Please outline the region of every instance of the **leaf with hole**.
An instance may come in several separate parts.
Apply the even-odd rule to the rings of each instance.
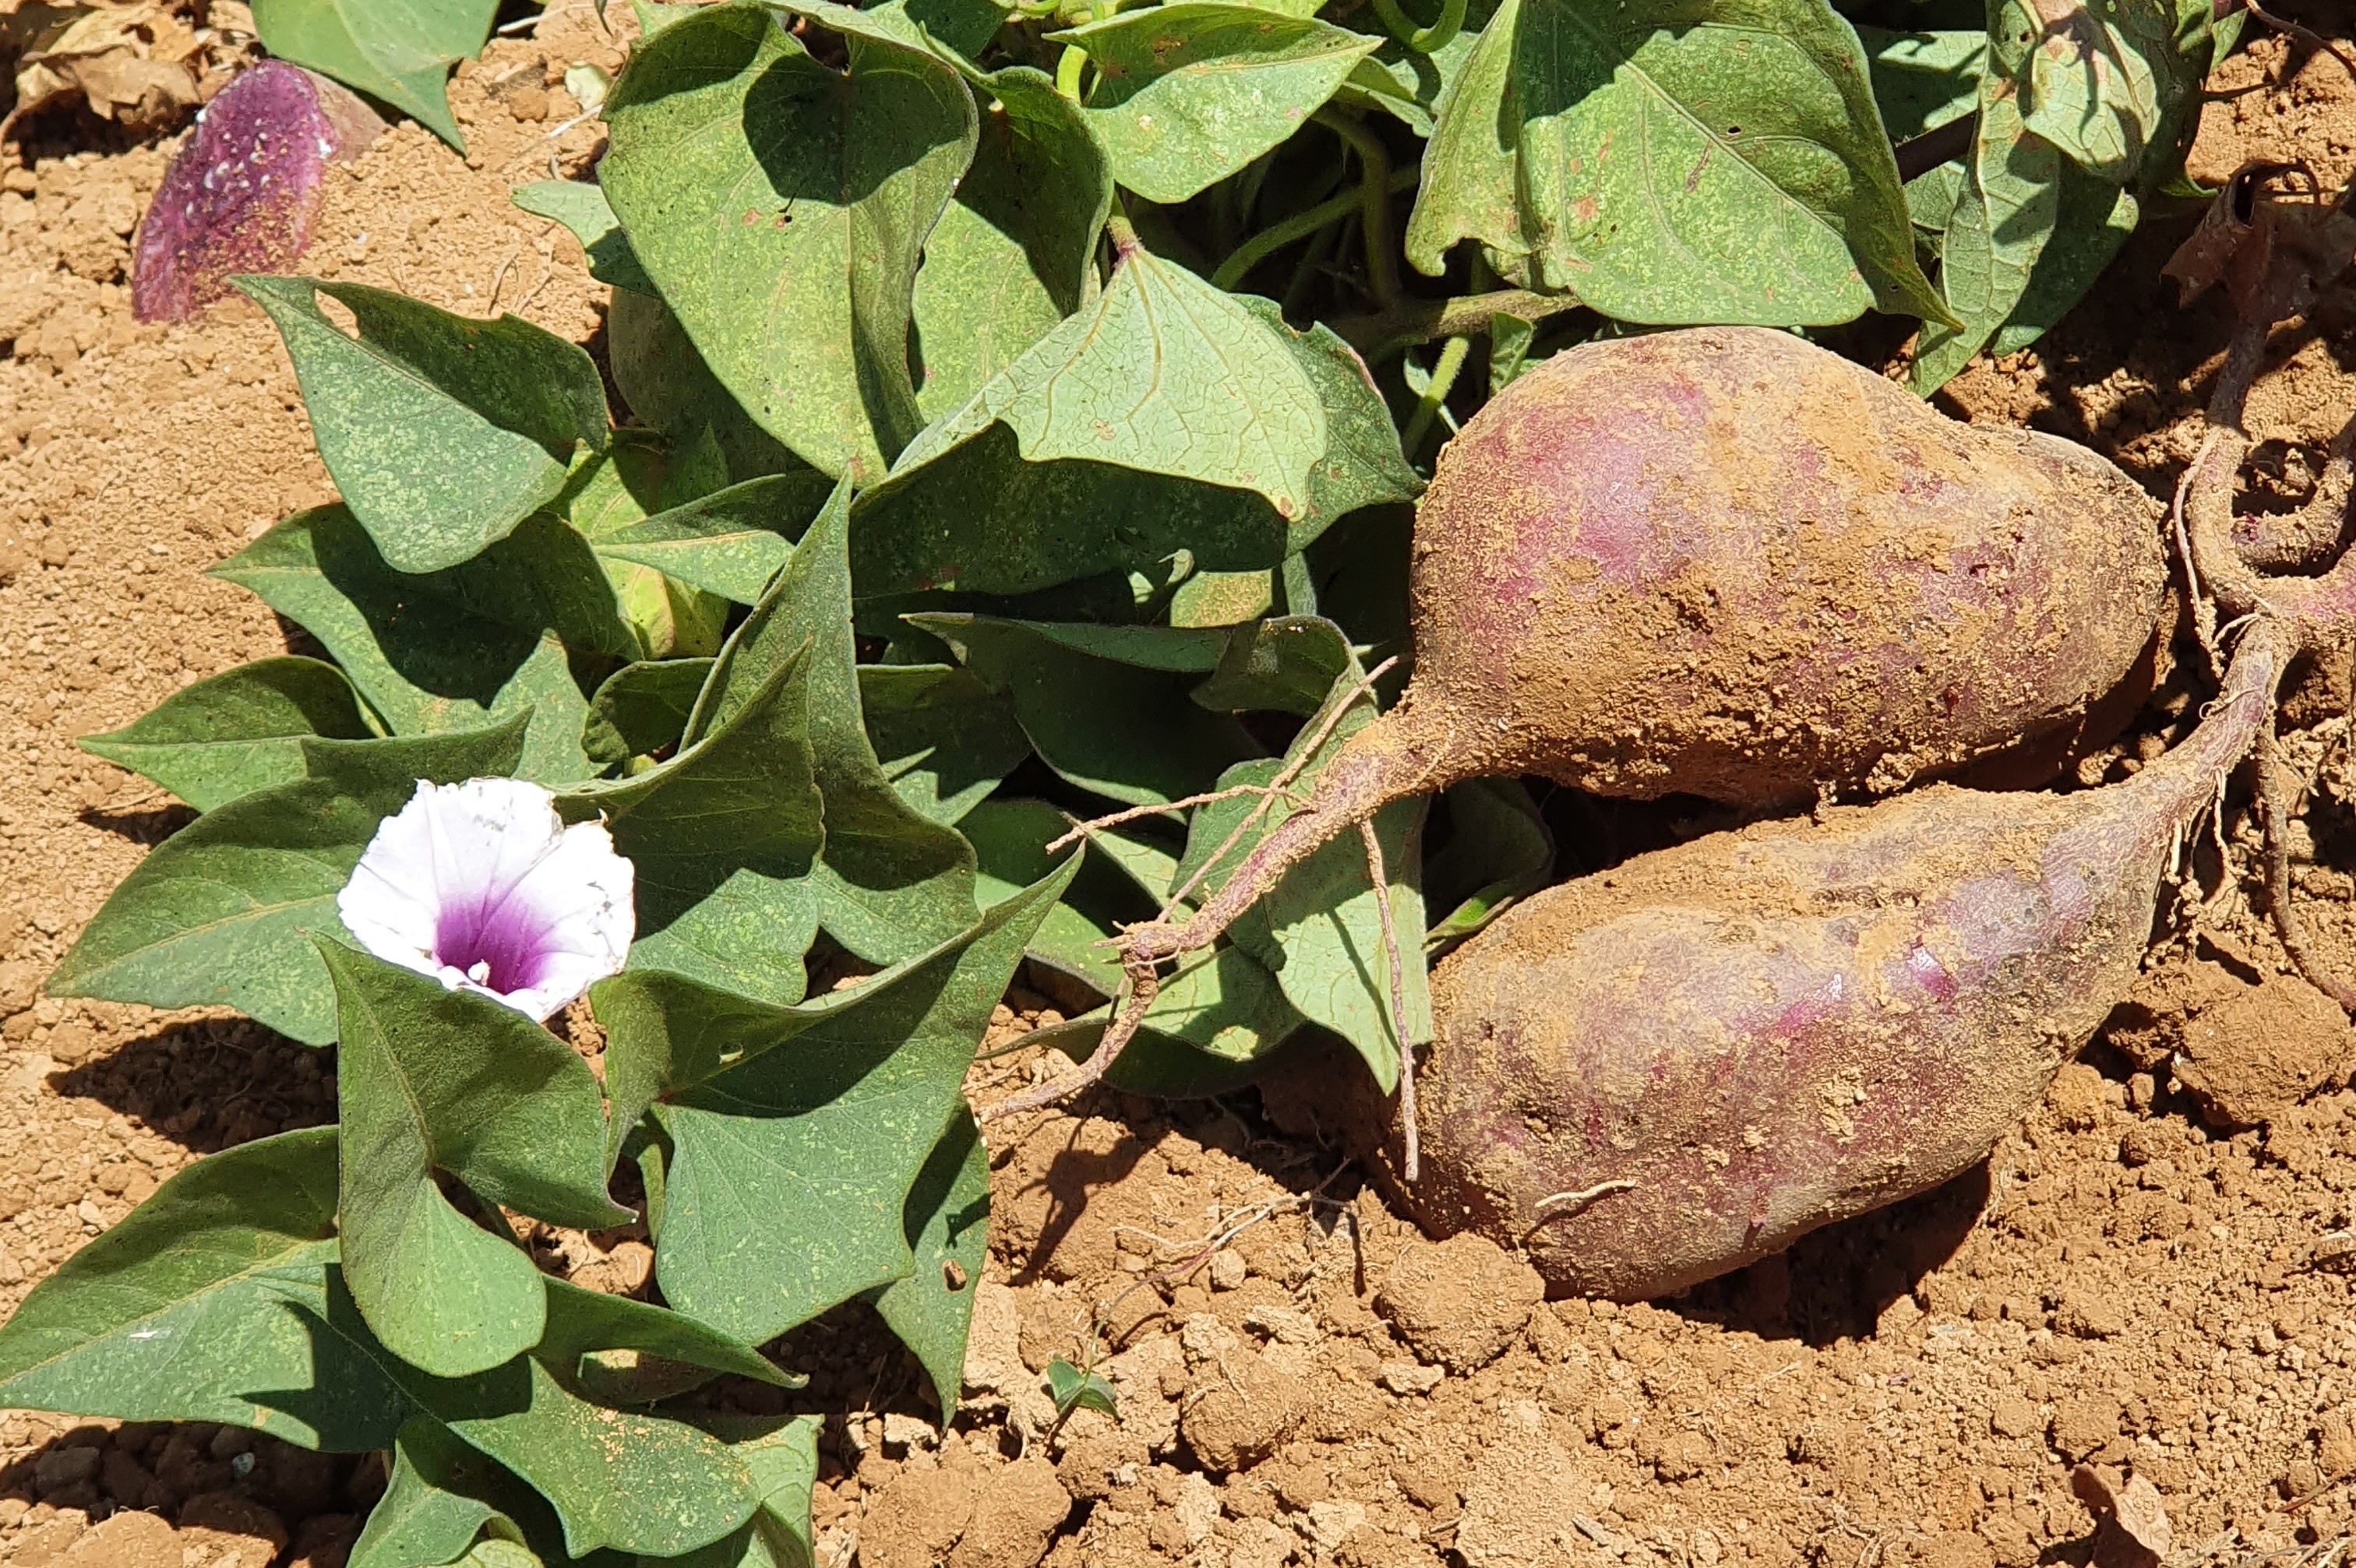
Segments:
[[[958,1410],[972,1309],[987,1255],[990,1201],[989,1151],[970,1112],[960,1108],[916,1177],[904,1204],[904,1231],[914,1259],[912,1273],[879,1291],[873,1299],[879,1314],[926,1370],[946,1420]]]

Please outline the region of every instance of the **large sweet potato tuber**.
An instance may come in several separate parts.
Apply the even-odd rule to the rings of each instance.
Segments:
[[[2270,621],[2246,633],[2216,707],[2187,742],[2123,784],[2075,795],[1991,794],[1934,784],[1873,805],[1713,835],[1547,891],[1514,911],[1440,965],[1433,988],[1440,1034],[1421,1076],[1422,1176],[1409,1198],[1434,1231],[1476,1230],[1526,1250],[1553,1289],[1634,1300],[1666,1293],[1783,1249],[1809,1230],[1930,1188],[1980,1161],[2127,990],[2150,934],[2157,888],[2182,838],[2266,721],[2289,638]]]
[[[2078,726],[2153,647],[2167,592],[2159,507],[2108,463],[2063,441],[1953,422],[1868,370],[1786,334],[1710,327],[1598,343],[1561,354],[1507,388],[1450,443],[1416,519],[1412,574],[1417,670],[1400,706],[1357,734],[1324,770],[1311,802],[1265,837],[1219,894],[1183,927],[1141,927],[1128,941],[1132,967],[1205,944],[1306,853],[1392,800],[1480,775],[1537,773],[1593,792],[1643,797],[1684,791],[1762,808],[1859,786],[1883,792]]]

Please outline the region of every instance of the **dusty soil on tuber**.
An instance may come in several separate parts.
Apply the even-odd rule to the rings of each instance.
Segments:
[[[941,1436],[916,1370],[855,1310],[798,1330],[787,1349],[818,1376],[799,1401],[862,1413],[830,1425],[817,1506],[822,1563],[906,1568],[1195,1563],[1205,1568],[1553,1564],[1982,1568],[2087,1560],[2095,1523],[2069,1480],[2080,1460],[2152,1482],[2172,1526],[2171,1562],[2294,1562],[2356,1531],[2356,1029],[2287,966],[2252,902],[2254,837],[2238,801],[2206,855],[2240,873],[2197,923],[2180,921],[2102,1038],[1981,1170],[1674,1300],[1635,1308],[1541,1300],[1535,1274],[1484,1242],[1425,1243],[1302,1128],[1298,1085],[1173,1107],[1107,1094],[998,1130],[994,1257],[978,1292],[966,1410]],[[115,882],[186,815],[70,742],[130,720],[183,683],[289,645],[286,627],[202,570],[327,487],[276,335],[242,303],[169,330],[133,323],[122,275],[131,229],[176,140],[132,143],[61,113],[37,119],[0,194],[0,1313],[190,1157],[333,1115],[334,1061],[230,1019],[35,998],[38,983]],[[605,296],[565,233],[508,207],[512,185],[584,167],[597,142],[560,84],[565,65],[621,59],[584,0],[564,0],[533,36],[500,39],[454,86],[469,156],[401,126],[333,179],[315,271],[397,287],[462,312],[509,308],[598,349]],[[0,1412],[0,1565],[337,1566],[382,1480],[370,1460],[311,1456],[230,1429],[123,1426]],[[2038,349],[1965,374],[1941,400],[1950,413],[2072,436],[2163,496],[2190,456],[2227,322],[2214,304],[2179,314],[2157,271],[2190,219],[2151,222],[2084,307]],[[2335,62],[2266,38],[2230,65],[2192,165],[2210,182],[2251,155],[2308,159],[2329,184],[2356,166],[2356,86]],[[2356,296],[2345,292],[2278,348],[2255,394],[2246,510],[2285,514],[2307,497],[2356,398]],[[2312,780],[2293,876],[2331,961],[2356,972],[2356,796],[2345,665],[2314,669],[2293,694],[2288,754]],[[1121,1417],[1076,1416],[1053,1442],[1039,1372],[1052,1355],[1082,1358],[1095,1320]],[[547,1265],[607,1290],[644,1286],[642,1237],[548,1234]],[[2184,729],[2194,699],[2179,688],[2080,778],[2122,777]],[[976,1093],[1002,1094],[1033,1074],[1021,1055],[992,1061]],[[1010,1040],[1049,1006],[1018,990],[992,1036]]]

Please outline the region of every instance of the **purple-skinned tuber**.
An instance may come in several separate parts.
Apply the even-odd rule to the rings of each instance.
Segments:
[[[2182,843],[2265,725],[2292,640],[2280,623],[2262,619],[2244,632],[2221,696],[2191,738],[2124,783],[2071,795],[1980,792],[1936,784],[1872,805],[1712,835],[1555,887],[1520,905],[1439,965],[1433,984],[1438,1038],[1420,1075],[1421,1176],[1408,1199],[1433,1232],[1478,1231],[1526,1252],[1554,1291],[1637,1300],[1668,1293],[1782,1250],[1808,1231],[1931,1189],[1983,1160],[2127,991],[2150,937],[2158,889]]]
[[[142,321],[179,322],[227,294],[231,275],[289,272],[305,251],[317,224],[327,165],[358,155],[384,127],[381,119],[356,95],[324,77],[284,62],[268,60],[241,74],[201,112],[194,133],[169,166],[141,224],[134,249],[132,297],[134,315]]]

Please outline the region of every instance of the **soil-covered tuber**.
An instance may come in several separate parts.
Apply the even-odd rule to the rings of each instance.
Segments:
[[[1308,852],[1394,800],[1478,776],[1534,773],[1600,794],[1648,797],[1678,791],[1763,809],[1860,788],[1878,792],[2031,748],[2053,761],[2093,716],[2123,721],[2143,694],[2168,593],[2160,507],[2106,461],[2052,437],[1957,424],[1869,370],[1791,336],[1751,328],[1706,328],[1597,342],[1556,357],[1509,386],[1451,442],[1416,517],[1412,574],[1416,673],[1399,706],[1355,735],[1323,771],[1310,803],[1262,839],[1218,894],[1183,926],[1140,926],[1126,938],[1131,971],[1207,944]]]
[[[1808,1231],[1931,1188],[1982,1160],[2127,991],[2150,936],[2158,888],[2185,837],[2266,722],[2289,639],[2275,623],[2245,633],[2217,704],[2188,741],[2124,783],[2072,795],[1987,793],[1933,784],[1875,805],[1713,835],[1548,890],[1512,912],[1440,965],[1434,979],[1439,1036],[1420,1079],[1422,1176],[1408,1197],[1428,1226],[1441,1232],[1473,1229],[1526,1250],[1554,1290],[1635,1300],[1667,1293],[1781,1250]]]

